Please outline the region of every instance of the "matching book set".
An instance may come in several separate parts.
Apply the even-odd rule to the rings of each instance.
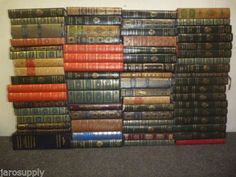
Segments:
[[[11,9],[8,12],[11,24],[11,37],[10,58],[13,62],[15,75],[11,77],[11,82],[8,86],[8,101],[12,102],[17,122],[17,130],[12,136],[13,149],[17,150],[26,149],[85,148],[94,147],[110,147],[156,145],[216,144],[225,144],[226,133],[227,109],[226,86],[228,85],[232,44],[232,29],[230,23],[230,8],[179,8],[175,10],[127,10],[117,7],[68,7],[65,8]]]

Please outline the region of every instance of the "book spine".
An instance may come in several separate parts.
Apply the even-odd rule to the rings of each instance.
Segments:
[[[43,107],[41,108],[24,108],[14,109],[14,112],[16,116],[22,116],[26,115],[24,116],[31,115],[60,115],[67,114],[67,108],[65,107]]]
[[[228,64],[223,64],[209,65],[211,64],[207,65],[184,65],[180,64],[182,65],[176,65],[175,70],[177,72],[184,73],[189,72],[202,73],[217,72],[221,73],[225,72],[226,73],[230,71],[230,65]]]
[[[124,63],[175,63],[177,59],[176,60],[176,55],[172,54],[125,54],[124,57]],[[123,58],[122,59],[123,61]]]
[[[176,37],[158,36],[124,36],[123,38],[124,46],[144,46],[163,47],[167,47],[176,46]]]
[[[19,68],[15,68],[15,76],[42,76],[59,75],[64,75],[64,67],[17,67]]]
[[[189,34],[202,33],[231,33],[232,31],[232,27],[231,25],[227,25],[225,26],[178,26],[177,29],[178,33],[181,34],[187,34],[191,33]]]
[[[10,9],[8,10],[8,14],[10,19],[13,18],[24,18],[41,17],[60,17],[60,16],[64,17],[65,13],[65,9],[63,8],[39,8],[35,9]]]
[[[226,133],[224,132],[177,132],[179,133],[174,133],[174,139],[177,140],[183,140],[200,139],[211,139],[215,138],[216,139],[220,138],[224,138],[226,137]]]
[[[32,134],[26,133],[17,133],[13,134],[12,139],[13,145],[13,149],[16,150],[36,149],[50,149],[65,148],[69,148],[70,146],[71,133],[67,132],[53,132],[51,133],[36,133]]]
[[[123,53],[123,44],[65,44],[64,47],[64,53],[96,53]]]
[[[64,68],[66,72],[122,72],[124,69],[124,64],[121,62],[114,62],[100,63],[91,62],[87,63],[64,63]]]
[[[90,132],[72,133],[72,140],[82,141],[85,140],[101,140],[118,139],[122,139],[122,132],[116,132],[112,131],[114,132]]]
[[[128,112],[149,111],[173,111],[174,109],[174,105],[172,104],[155,104],[153,105],[123,105],[123,111]]]
[[[119,110],[105,110],[101,111],[95,110],[97,111],[70,111],[69,114],[71,118],[71,119],[75,120],[76,119],[122,119],[122,112]]]
[[[209,51],[210,53],[205,52],[201,53],[201,51],[193,52],[184,51],[180,51],[179,56],[180,57],[182,57],[184,55],[186,57],[194,55],[195,58],[178,58],[177,63],[178,64],[194,65],[195,64],[229,64],[230,62],[230,58],[196,58],[201,55],[202,56],[206,56],[207,54],[207,57],[212,56],[231,56],[231,51],[227,51],[223,50],[222,51],[218,50],[219,51]],[[193,54],[195,53],[196,55]]]
[[[229,19],[230,17],[230,8],[178,8],[177,11],[177,17],[180,19]]]
[[[176,20],[174,19],[123,19],[122,24],[122,28],[127,29],[136,29],[153,28],[168,28],[175,27],[176,23]]]
[[[226,101],[176,101],[175,104],[175,108],[227,108],[228,104],[229,103],[225,100]]]
[[[209,85],[205,86],[206,85],[202,86],[203,85],[199,86],[192,85],[190,86],[186,86],[180,85],[182,86],[174,86],[173,88],[173,92],[178,93],[192,93],[190,92],[195,93],[209,93],[213,92],[224,93],[226,90],[226,86],[222,85],[213,85],[207,86]]]
[[[129,141],[124,141],[124,145],[127,146],[150,146],[165,145],[174,145],[175,143],[175,141],[173,140],[127,140]]]
[[[171,73],[155,72],[124,72],[120,74],[120,78],[172,78],[173,74]]]
[[[169,96],[154,96],[150,97],[123,97],[123,104],[128,105],[133,105],[148,104],[146,105],[155,104],[167,104],[171,103],[171,97]]]
[[[173,130],[173,125],[158,125],[154,126],[123,126],[123,133],[171,133]]]
[[[124,54],[176,54],[176,47],[124,47]]]
[[[164,96],[171,95],[172,91],[170,88],[155,88],[151,89],[121,89],[121,96],[124,97],[129,97],[146,96]]]
[[[126,133],[124,134],[123,135],[125,141],[130,140],[173,140],[174,138],[172,133],[128,133],[130,134]]]
[[[233,39],[233,35],[232,33],[228,34],[230,33],[221,33],[219,34],[178,34],[177,40],[181,43],[182,42],[231,42]]]
[[[37,17],[33,18],[16,18],[10,19],[11,25],[21,25],[38,24],[64,24],[64,17]]]
[[[66,41],[66,43],[71,44],[118,44],[122,43],[122,39],[118,36],[112,37],[114,36],[89,36],[89,35],[85,37],[77,36],[67,36]]]
[[[172,79],[170,78],[121,78],[121,88],[170,88],[172,84]]]
[[[26,124],[43,123],[53,123],[66,122],[70,122],[70,118],[69,115],[31,115],[27,116],[17,116],[17,124]]]
[[[193,140],[176,140],[176,145],[197,145],[212,144],[225,144],[225,139],[218,138],[216,139],[209,139]]]
[[[75,80],[67,80],[67,86],[68,90],[116,90],[120,89],[120,80],[118,79],[82,79],[78,80],[79,79]]]
[[[175,78],[188,77],[203,77],[201,78],[208,77],[228,77],[228,73],[176,73],[174,74]]]
[[[124,64],[124,71],[127,72],[174,72],[175,70],[175,64],[166,64],[152,63],[148,63],[146,64]],[[187,70],[187,69],[188,68],[184,69]],[[182,69],[181,67],[180,69]]]
[[[32,102],[13,102],[13,106],[15,109],[22,108],[29,108],[44,107],[66,107],[67,105],[68,104],[64,101],[44,101],[38,102],[34,101]]]
[[[209,42],[199,43],[195,42],[193,43],[178,43],[178,49],[181,50],[231,50],[232,48],[232,43],[230,42],[217,42],[219,43],[213,42]]]
[[[70,122],[65,122],[49,123],[40,123],[36,122],[38,123],[22,124],[17,124],[17,129],[66,129],[71,127]]]
[[[225,132],[226,130],[226,125],[224,124],[188,124],[190,125],[187,124],[183,125],[174,125],[173,127],[173,131],[176,132],[195,132],[193,131],[200,132],[214,132],[218,131]]]
[[[173,112],[171,111],[151,111],[147,112],[143,111],[145,112],[123,112],[123,120],[124,118],[123,124],[125,121],[126,120],[132,120],[127,122],[132,122],[135,120],[144,120],[144,123],[147,120],[160,120],[164,120],[173,119]],[[174,122],[172,121],[166,121],[168,122],[163,121],[163,124],[171,124]],[[151,121],[149,125],[154,125],[154,123],[152,124]],[[132,123],[130,123],[131,126]],[[161,121],[160,122],[161,125]],[[125,123],[124,125],[126,125]],[[153,121],[154,122],[156,121]]]
[[[65,53],[64,56],[64,61],[69,63],[72,62],[72,63],[75,62],[123,62],[124,58],[123,53],[99,53],[101,54],[95,53]]]
[[[226,94],[224,93],[185,93],[183,94],[175,94],[173,95],[173,99],[176,101],[225,101],[226,99]]]
[[[120,119],[93,119],[89,120],[72,120],[72,131],[75,132],[93,132],[100,131],[98,132],[107,131],[122,131],[122,120]]]
[[[194,115],[194,117],[179,117],[181,116],[175,117],[175,119],[174,120],[176,125],[181,124],[225,124],[227,120],[227,117],[225,116],[221,116],[219,115],[221,114],[217,115],[213,117],[201,117],[204,115],[201,115],[198,117]]]
[[[22,52],[29,51],[27,52],[32,51],[56,51],[61,50],[61,51],[63,50],[63,46],[61,45],[52,45],[50,46],[31,46],[27,47],[25,46],[21,47],[17,47],[11,46],[10,48],[10,52],[19,52],[24,51]]]
[[[38,134],[47,133],[53,133],[62,132],[60,133],[64,132],[63,133],[67,132],[71,132],[71,129],[69,128],[64,128],[60,129],[60,128],[58,129],[19,129],[15,132],[20,133],[32,133],[30,134],[35,133],[40,133]]]
[[[175,28],[166,28],[168,27],[162,28],[154,28],[155,26],[152,28],[154,29],[121,29],[121,35],[124,36],[175,36],[177,33]]]
[[[12,46],[17,46],[15,47],[22,46],[41,46],[46,45],[44,46],[59,45],[63,45],[65,41],[64,40],[66,39],[62,38],[32,38],[28,39],[11,39],[10,42]]]
[[[231,50],[179,50],[178,55],[178,57],[182,58],[187,57],[185,58],[203,57],[207,58],[208,57],[231,57],[232,53]],[[210,59],[208,64],[211,64],[211,60]],[[220,61],[216,62],[218,63],[222,62]]]
[[[24,51],[10,51],[10,58],[13,59],[41,59],[58,58],[63,58],[63,50],[40,50],[42,51],[38,50],[33,51],[31,50],[26,50]]]
[[[76,15],[121,15],[122,9],[118,7],[67,7],[67,15],[73,15],[71,16]]]
[[[150,10],[146,11],[142,10],[122,10],[122,16],[123,18],[134,19],[150,19],[148,18],[153,19],[173,19],[177,18],[177,14],[176,11],[172,10],[174,11],[168,10]]]
[[[65,92],[32,92],[28,93],[8,93],[8,101],[11,102],[24,102],[41,101],[66,101],[67,99],[67,93]]]
[[[68,107],[69,110],[74,111],[81,111],[79,110],[83,111],[96,110],[121,110],[122,108],[121,104],[69,104]]]
[[[11,34],[12,38],[16,39],[35,38],[57,38],[64,37],[65,33],[64,32],[64,24],[26,24],[24,25],[11,25]],[[53,34],[52,32],[53,30]]]
[[[54,84],[65,83],[65,79],[63,75],[52,75],[50,76],[11,76],[11,84]]]
[[[82,141],[72,140],[71,143],[71,147],[74,148],[93,148],[95,147],[99,148],[104,147],[120,147],[124,144],[123,143],[122,139],[116,140],[118,139],[113,140],[114,139],[110,140],[86,140]]]
[[[204,78],[198,77],[200,78],[194,77],[190,77],[192,78],[175,78],[175,85],[201,85],[199,86],[206,85],[227,85],[228,83],[228,77],[213,77],[215,78],[209,77]]]
[[[68,79],[118,79],[120,78],[120,74],[119,73],[111,72],[97,72],[99,73],[93,72],[66,72],[65,74],[65,78]]]
[[[15,59],[13,62],[14,67],[18,67],[16,68],[23,67],[62,67],[64,66],[64,62],[63,58],[59,58],[47,59],[43,58],[45,59]]]
[[[201,26],[208,25],[206,26],[217,25],[230,25],[230,19],[177,19],[177,26]]]
[[[124,126],[148,126],[163,125],[172,125],[174,122],[174,120],[124,120],[123,123]]]
[[[120,35],[120,27],[117,25],[68,25],[66,26],[67,30],[67,37],[91,37],[95,36],[94,37],[98,36],[103,37],[119,37]]]
[[[181,108],[174,110],[174,115],[177,116],[223,116],[227,115],[227,108],[182,108],[180,109]]]
[[[120,91],[118,90],[98,90],[94,91],[68,91],[68,103],[71,104],[119,104],[120,102]]]
[[[115,15],[117,16],[67,16],[65,19],[65,23],[68,25],[121,25],[122,21],[122,20],[121,16]]]
[[[7,89],[9,93],[15,93],[32,92],[66,92],[67,90],[66,84],[24,84],[22,85],[18,84],[16,85],[8,85]]]

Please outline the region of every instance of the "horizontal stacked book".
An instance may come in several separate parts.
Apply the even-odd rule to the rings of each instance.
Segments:
[[[186,127],[179,132],[175,133],[176,144],[198,144],[221,143],[225,143],[225,135],[227,116],[227,101],[225,92],[228,81],[228,73],[230,69],[230,61],[232,44],[231,43],[233,36],[231,32],[230,17],[230,10],[227,8],[192,8],[190,9],[177,9],[178,19],[177,18],[178,42],[178,58],[176,67],[175,82],[175,122],[178,126],[182,126]]]
[[[13,62],[15,69],[15,76],[11,76],[11,83],[8,87],[8,100],[13,103],[14,111],[17,118],[17,130],[12,137],[14,149],[30,149],[53,148],[69,148],[71,136],[70,129],[70,119],[68,114],[66,105],[67,95],[67,90],[64,77],[63,55],[64,33],[64,16],[65,12],[64,8],[49,8],[47,9],[13,9],[8,11],[11,22],[11,33],[12,37],[11,41],[10,56]]]
[[[176,60],[176,11],[161,11],[123,10],[122,13],[123,19],[123,23],[121,31],[124,41],[124,54],[125,72],[121,74],[121,95],[123,98],[123,122],[124,144],[127,145],[157,145],[174,144],[172,130],[174,121],[173,118],[173,111],[174,107],[171,99],[173,79],[172,81],[172,74]]]
[[[101,147],[116,147],[122,145],[122,119],[120,93],[120,77],[119,72],[123,71],[123,46],[120,38],[121,8],[101,8],[79,7],[67,7],[68,15],[66,18],[66,27],[67,31],[66,42],[67,43],[64,47],[64,57],[66,77],[68,92],[68,101],[69,113],[72,120],[72,136],[71,147],[76,148]]]

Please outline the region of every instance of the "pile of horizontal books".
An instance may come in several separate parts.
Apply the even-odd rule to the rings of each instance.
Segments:
[[[64,8],[55,8],[51,9],[9,10],[9,16],[11,20],[11,34],[13,39],[11,39],[10,57],[13,61],[15,69],[15,76],[11,76],[11,83],[8,87],[8,95],[9,101],[13,103],[15,115],[17,116],[17,131],[13,135],[13,148],[16,149],[53,148],[60,148],[69,147],[71,134],[70,131],[70,119],[68,114],[66,105],[67,95],[67,91],[64,76],[63,58],[64,30],[64,18],[65,12]]]
[[[123,99],[123,119],[124,145],[155,145],[174,144],[172,129],[174,121],[173,116],[173,105],[171,97],[172,91],[172,75],[176,61],[176,30],[175,26],[176,22],[176,11],[157,11],[123,10],[122,15],[123,19],[123,23],[121,31],[124,41],[124,55],[125,71],[121,75],[121,91]]]
[[[66,77],[68,92],[68,102],[69,112],[72,122],[72,136],[71,147],[79,148],[82,147],[93,147],[122,146],[122,117],[121,110],[120,87],[120,83],[119,72],[123,71],[123,46],[120,38],[121,8],[99,8],[67,7],[66,27],[67,31],[66,42],[67,43],[64,47],[64,57]]]
[[[8,100],[13,103],[14,111],[17,118],[17,129],[12,138],[14,149],[76,148],[101,147],[113,147],[141,145],[218,144],[225,143],[227,112],[226,86],[228,82],[228,76],[232,45],[232,32],[230,22],[230,8],[188,8],[173,10],[124,10],[118,7],[66,7],[68,8],[9,9],[9,17],[11,21],[11,38],[10,56],[15,68],[15,76],[11,76],[11,82],[8,86]]]
[[[225,91],[228,83],[228,74],[230,67],[229,65],[230,61],[232,44],[231,43],[233,35],[231,34],[230,17],[230,9],[222,8],[220,9],[177,9],[178,18],[177,22],[178,38],[178,58],[176,67],[175,88],[175,108],[175,123],[186,128],[175,134],[176,144],[185,144],[224,143],[227,117],[227,103]]]

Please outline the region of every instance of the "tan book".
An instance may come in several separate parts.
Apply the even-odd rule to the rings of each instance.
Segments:
[[[151,97],[124,97],[123,100],[123,104],[126,105],[130,105],[147,104],[167,104],[171,103],[171,97],[169,96],[153,96]]]

